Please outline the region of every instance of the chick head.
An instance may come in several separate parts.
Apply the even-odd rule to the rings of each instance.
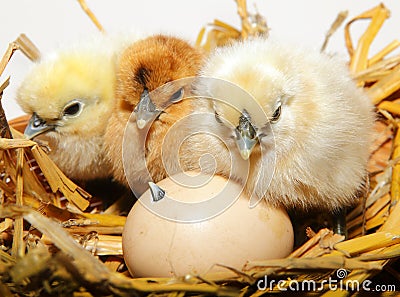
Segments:
[[[282,115],[282,109],[286,114],[291,111],[286,110],[293,95],[294,84],[283,72],[267,59],[260,59],[260,53],[256,54],[257,50],[239,44],[239,46],[217,50],[210,58],[210,62],[202,70],[202,74],[214,78],[205,80],[207,85],[207,93],[213,98],[212,105],[217,122],[230,128],[230,137],[234,139],[243,159],[247,160],[254,150],[259,151],[259,141],[272,145],[274,138],[273,132],[283,126],[285,130],[292,124],[290,114]],[[284,120],[280,121],[282,116]]]
[[[113,98],[114,79],[115,81],[113,66],[109,56],[92,52],[75,51],[71,52],[62,52],[51,59],[43,61],[36,65],[22,83],[18,90],[17,101],[24,111],[33,116],[25,132],[27,137],[32,138],[46,132],[54,136],[58,134],[62,135],[81,134],[88,138],[100,131],[104,131],[106,124],[105,116],[109,113]]]
[[[183,40],[178,38],[161,35],[155,35],[139,41],[133,44],[123,52],[119,59],[119,64],[117,76],[117,81],[116,96],[120,103],[120,108],[135,111],[138,128],[141,129],[156,118],[164,122],[172,121],[175,115],[185,111],[185,103],[174,106],[172,110],[168,109],[171,104],[179,102],[185,95],[185,86],[178,83],[170,83],[179,79],[189,77],[196,75],[203,57],[202,53]],[[162,88],[162,91],[158,92],[157,88],[169,83],[170,84]]]

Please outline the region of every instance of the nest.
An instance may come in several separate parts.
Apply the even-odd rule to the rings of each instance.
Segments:
[[[349,67],[357,83],[366,89],[376,107],[378,118],[376,125],[377,137],[372,149],[369,167],[369,189],[358,205],[347,213],[347,226],[348,240],[324,227],[315,233],[310,227],[302,230],[309,239],[285,259],[248,262],[242,270],[226,267],[226,273],[216,274],[178,276],[174,278],[130,278],[124,265],[121,246],[121,236],[126,217],[120,213],[124,208],[123,200],[117,198],[112,205],[106,207],[83,186],[78,186],[59,170],[38,143],[24,139],[22,133],[28,118],[22,117],[8,122],[0,108],[0,192],[1,196],[0,217],[0,296],[134,296],[138,295],[167,296],[207,295],[216,296],[260,296],[271,292],[282,293],[295,289],[304,295],[349,296],[362,290],[373,289],[370,284],[382,283],[381,292],[399,289],[400,225],[400,166],[400,133],[398,128],[400,109],[400,55],[389,55],[400,45],[400,41],[395,40],[369,59],[368,54],[371,44],[389,14],[389,10],[381,4],[348,21],[344,29],[349,58]],[[239,15],[242,21],[242,31],[220,21],[216,21],[201,30],[196,44],[208,50],[241,38],[261,34],[268,34],[267,24],[261,15],[248,13],[245,0],[237,0]],[[0,64],[0,75],[15,51],[20,50],[33,60],[39,58],[39,52],[25,35],[21,35],[16,41],[11,43]],[[359,19],[369,19],[369,25],[354,47],[349,31],[351,25]],[[321,50],[325,49],[330,37],[348,15],[344,12],[339,14],[328,33]],[[102,28],[84,2],[80,1],[81,5],[99,28]],[[8,78],[0,87],[0,94],[9,83]]]

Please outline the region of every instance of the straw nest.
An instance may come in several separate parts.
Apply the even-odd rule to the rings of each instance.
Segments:
[[[373,147],[369,166],[370,178],[370,188],[358,205],[347,214],[347,240],[325,228],[315,232],[309,228],[302,230],[310,239],[285,259],[249,262],[240,271],[226,267],[225,274],[189,275],[168,279],[132,279],[124,268],[121,247],[121,234],[126,218],[121,213],[121,200],[117,200],[104,211],[98,200],[73,182],[57,168],[40,145],[24,138],[20,132],[26,124],[27,118],[23,117],[8,122],[0,109],[0,161],[0,235],[0,296],[6,296],[132,296],[136,295],[167,296],[205,295],[242,296],[260,296],[269,292],[288,292],[296,281],[311,280],[316,283],[317,291],[303,288],[303,295],[346,296],[357,294],[356,290],[332,290],[325,281],[329,278],[344,283],[350,280],[361,283],[365,280],[382,281],[387,285],[392,284],[399,286],[398,260],[400,256],[400,195],[400,134],[399,129],[400,101],[400,55],[390,55],[400,44],[396,39],[372,57],[368,57],[370,45],[389,15],[389,11],[381,4],[349,20],[345,26],[345,37],[350,58],[349,67],[359,85],[364,87],[376,106],[379,119],[376,124],[378,135]],[[237,0],[239,15],[242,21],[242,31],[238,30],[220,21],[216,21],[201,30],[196,44],[208,50],[236,39],[259,34],[268,34],[267,24],[261,15],[248,13],[245,0]],[[32,60],[39,58],[39,52],[25,35],[21,35],[17,40],[11,43],[0,64],[0,75],[16,49],[20,50]],[[369,19],[369,26],[354,46],[349,32],[351,25],[359,19]],[[329,38],[346,18],[345,11],[338,16],[327,34],[322,50],[326,47]],[[276,281],[261,290],[257,285],[266,276]],[[83,1],[79,1],[83,8],[101,30],[100,25]],[[9,83],[7,78],[0,88],[0,94]],[[386,287],[387,292],[394,287]]]

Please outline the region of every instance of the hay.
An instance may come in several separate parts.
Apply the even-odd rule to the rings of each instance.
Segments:
[[[314,280],[320,289],[318,295],[350,296],[357,293],[343,290],[332,291],[324,281],[330,277],[338,279],[338,271],[342,272],[341,281],[363,281],[385,272],[399,279],[399,275],[391,265],[400,257],[400,164],[400,133],[398,128],[400,109],[400,55],[387,57],[399,46],[400,42],[395,40],[369,59],[370,46],[390,12],[381,4],[350,20],[345,27],[346,44],[350,55],[349,66],[356,81],[365,88],[377,108],[379,119],[376,125],[378,135],[373,147],[369,166],[370,178],[370,188],[366,196],[347,216],[348,239],[323,228],[316,233],[309,228],[305,231],[310,239],[284,259],[248,262],[240,271],[226,266],[226,273],[200,275],[190,275],[173,278],[130,278],[123,264],[121,245],[121,234],[126,218],[119,213],[122,204],[120,199],[103,212],[94,197],[66,177],[48,157],[42,147],[35,142],[24,139],[21,134],[27,121],[27,116],[12,120],[8,124],[0,107],[1,136],[0,141],[0,200],[0,242],[0,296],[39,296],[43,295],[92,296],[106,295],[123,296],[149,295],[154,296],[260,296],[269,292],[279,293],[290,287],[291,281]],[[226,44],[234,40],[260,34],[268,35],[268,28],[264,18],[257,13],[253,15],[247,11],[246,2],[237,0],[238,13],[242,21],[241,31],[217,20],[200,31],[196,44],[207,50]],[[34,61],[40,57],[39,51],[25,35],[11,43],[0,63],[0,75],[16,50],[20,50]],[[354,47],[350,34],[350,28],[353,23],[364,18],[371,20],[368,27]],[[345,19],[346,13],[340,13],[327,34],[322,49],[326,48],[329,38]],[[277,281],[261,290],[256,286],[266,276]],[[83,1],[79,1],[92,20],[98,22]],[[0,88],[0,94],[7,87],[9,80],[5,79]],[[317,294],[314,292],[302,292],[305,296]]]
[[[78,0],[78,2],[80,5],[82,9],[87,15],[97,28],[99,30],[102,32],[106,32],[105,31],[103,27],[95,15],[90,9],[87,5],[85,0]]]

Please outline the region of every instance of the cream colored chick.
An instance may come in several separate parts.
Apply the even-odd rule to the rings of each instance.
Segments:
[[[215,113],[214,121],[207,123],[211,126],[217,125],[234,158],[241,158],[251,163],[247,180],[232,176],[245,185],[245,189],[257,199],[265,198],[274,205],[282,204],[290,208],[335,210],[353,203],[359,190],[363,188],[367,173],[366,168],[374,120],[373,107],[368,97],[353,83],[346,66],[340,59],[314,51],[261,38],[237,43],[220,49],[213,53],[202,70],[202,75],[232,82],[248,92],[254,99],[214,80],[205,79],[201,86],[200,94],[206,92],[210,97],[224,99],[226,103],[216,100],[212,102],[211,112]]]
[[[108,177],[111,173],[111,168],[103,151],[104,135],[108,120],[111,114],[114,97],[115,77],[115,62],[114,53],[123,43],[115,40],[115,45],[108,37],[91,40],[66,49],[62,49],[37,63],[22,82],[17,92],[17,101],[24,111],[32,116],[24,134],[29,138],[38,139],[47,143],[50,149],[49,155],[65,174],[71,178],[79,180],[87,180]]]
[[[175,85],[168,87],[168,83],[179,79],[196,75],[203,59],[203,54],[185,41],[174,37],[159,35],[155,35],[134,43],[123,52],[119,58],[117,74],[116,97],[117,102],[106,132],[105,143],[114,178],[121,183],[128,187],[127,175],[131,182],[143,187],[142,191],[136,190],[137,195],[147,188],[147,181],[152,180],[156,182],[167,177],[166,166],[162,160],[162,148],[165,135],[174,123],[192,111],[190,102],[182,99],[186,94],[187,87]],[[155,96],[155,90],[164,85],[162,93]],[[133,112],[132,122],[124,135],[126,126]],[[123,159],[130,166],[125,166],[127,171],[125,172]],[[168,109],[169,103],[175,103]]]

